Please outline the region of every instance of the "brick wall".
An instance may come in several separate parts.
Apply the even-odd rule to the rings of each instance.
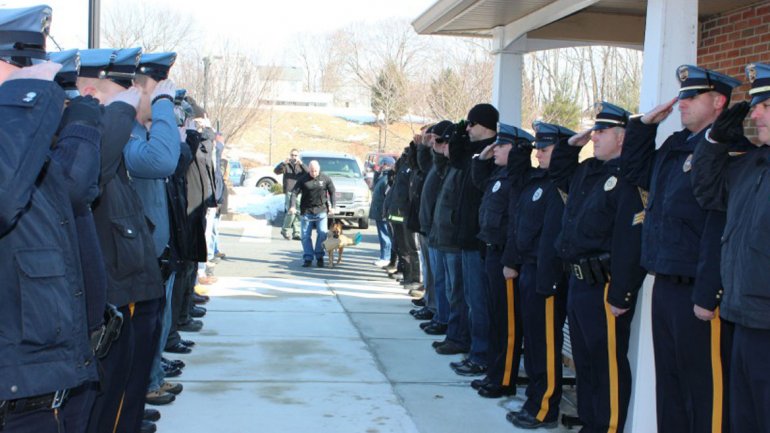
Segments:
[[[770,64],[770,1],[763,1],[755,4],[705,19],[700,24],[700,37],[698,47],[698,65],[730,75],[745,83],[734,91],[732,101],[737,102],[747,99],[749,86],[745,77],[745,67],[748,63],[757,62]],[[746,134],[752,139],[755,135],[755,131],[747,123]]]

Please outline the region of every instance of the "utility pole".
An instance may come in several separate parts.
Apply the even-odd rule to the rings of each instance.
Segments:
[[[91,49],[98,48],[100,44],[100,6],[101,0],[88,0],[88,9],[89,13],[88,26],[88,48]]]

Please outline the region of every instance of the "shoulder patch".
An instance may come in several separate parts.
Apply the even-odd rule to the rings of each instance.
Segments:
[[[616,187],[618,179],[614,176],[610,176],[607,180],[604,185],[604,190],[606,191],[610,191],[614,189]]]

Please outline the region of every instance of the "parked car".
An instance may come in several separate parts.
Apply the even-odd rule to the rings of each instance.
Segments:
[[[244,185],[252,185],[260,188],[271,189],[276,184],[282,184],[283,175],[276,175],[273,170],[274,170],[274,166],[262,166],[249,169],[246,174],[244,182]]]
[[[229,178],[230,181],[233,186],[242,186],[244,182],[246,175],[241,164],[239,160],[235,159],[228,160]]]
[[[357,221],[359,228],[367,229],[369,225],[369,210],[371,199],[371,193],[365,181],[360,160],[352,155],[344,153],[320,151],[304,151],[299,154],[302,161],[307,165],[313,160],[318,161],[322,171],[333,180],[336,192],[334,214],[329,218],[333,220],[344,220],[350,223]]]

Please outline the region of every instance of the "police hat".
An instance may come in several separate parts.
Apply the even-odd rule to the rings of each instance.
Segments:
[[[62,67],[55,77],[55,81],[64,89],[70,99],[79,95],[76,83],[80,67],[80,59],[79,50],[74,49],[58,52],[52,52],[48,54],[48,59],[53,62],[61,64]]]
[[[532,126],[536,133],[534,146],[538,149],[542,149],[555,144],[561,140],[572,136],[576,134],[575,132],[565,127],[559,125],[551,124],[539,121],[535,121]]]
[[[595,110],[596,114],[595,123],[592,130],[599,130],[614,127],[620,127],[625,128],[628,122],[629,117],[631,113],[620,107],[610,103],[603,101],[595,104]]]
[[[169,72],[176,59],[176,53],[172,52],[166,52],[162,53],[146,53],[142,54],[137,67],[136,72],[138,74],[146,75],[156,81],[161,81],[168,78]]]
[[[535,141],[535,137],[520,128],[502,123],[498,123],[496,144],[500,145],[505,144],[514,144],[521,141],[526,142],[531,145]]]
[[[747,79],[751,84],[751,88],[748,94],[752,97],[750,105],[753,106],[769,98],[770,98],[770,65],[759,63],[753,63],[746,66],[746,75]]]
[[[733,89],[741,84],[740,81],[718,72],[691,65],[681,65],[677,70],[677,78],[680,82],[679,99],[687,99],[709,91],[715,91],[727,97],[729,101]]]
[[[142,49],[140,48],[129,48],[127,49],[93,49],[80,51],[81,64],[79,76],[84,77],[104,79],[108,79],[126,88],[131,87],[135,74],[136,68],[140,58]]]
[[[30,66],[33,59],[46,59],[45,47],[51,21],[51,7],[44,5],[32,7],[9,9],[0,9],[0,59],[18,67]]]

